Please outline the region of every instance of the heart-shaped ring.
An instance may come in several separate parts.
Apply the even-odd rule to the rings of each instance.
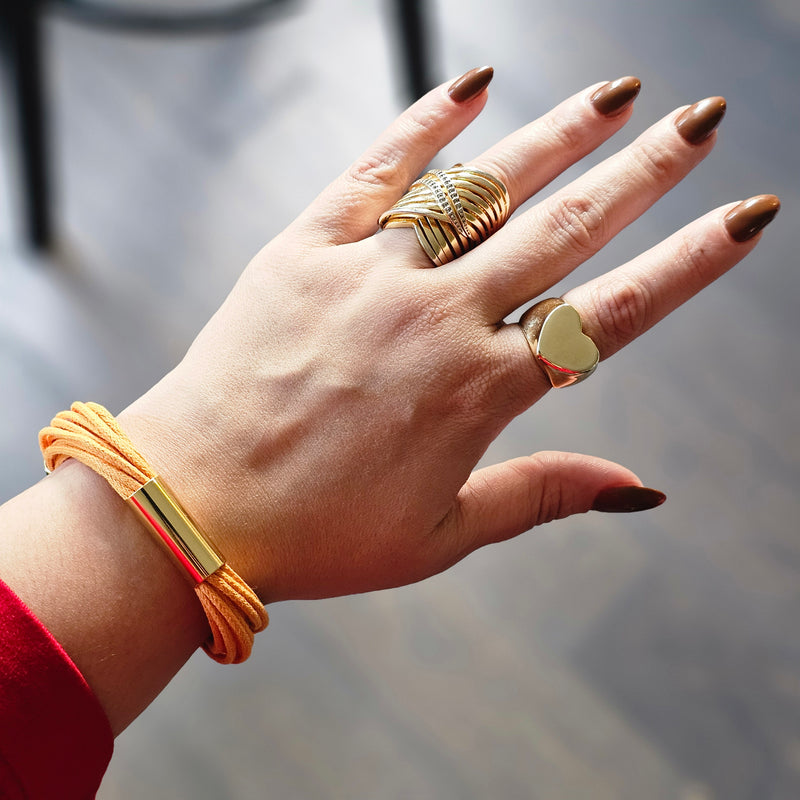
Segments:
[[[537,303],[525,312],[519,322],[535,358],[548,376],[553,387],[558,388],[568,386],[583,380],[593,373],[599,362],[599,352],[593,341],[583,333],[581,319],[576,309],[559,298],[552,298]]]

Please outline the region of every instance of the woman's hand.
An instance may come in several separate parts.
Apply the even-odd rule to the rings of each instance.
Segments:
[[[296,222],[251,261],[232,293],[173,372],[120,416],[121,425],[232,564],[266,601],[345,594],[406,584],[440,572],[482,545],[514,536],[534,526],[602,505],[614,508],[604,490],[642,485],[625,467],[576,453],[539,453],[473,472],[479,458],[505,425],[548,392],[549,381],[535,362],[520,327],[502,321],[531,300],[539,298],[687,175],[712,149],[725,101],[716,97],[670,113],[629,146],[517,217],[476,249],[435,270],[409,229],[377,232],[377,218],[397,200],[440,149],[469,124],[484,107],[489,71],[470,72],[449,94],[446,85],[432,91],[399,118],[355,164],[322,193]],[[636,259],[565,294],[605,360],[744,257],[778,208],[777,197],[763,196],[747,204],[730,204],[709,213]],[[625,125],[639,83],[626,79],[590,87],[472,160],[462,160],[503,180],[514,209]],[[645,507],[654,496],[644,491],[639,498]]]

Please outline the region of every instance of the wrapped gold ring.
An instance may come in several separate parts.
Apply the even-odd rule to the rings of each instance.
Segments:
[[[511,211],[508,190],[500,180],[485,172],[458,164],[447,170],[431,170],[413,183],[406,194],[379,218],[380,228],[413,227],[424,251],[436,266],[440,266],[456,258],[486,239],[503,225]]]

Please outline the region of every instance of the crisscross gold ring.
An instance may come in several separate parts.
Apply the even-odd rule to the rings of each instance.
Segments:
[[[510,214],[510,203],[507,189],[501,181],[488,173],[458,164],[447,170],[431,170],[414,182],[407,193],[378,219],[381,228],[414,227],[418,239],[424,251],[436,266],[441,266],[456,258],[486,239],[504,224]]]

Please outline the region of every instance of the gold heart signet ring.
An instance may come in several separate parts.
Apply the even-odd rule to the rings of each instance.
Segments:
[[[534,356],[537,362],[547,375],[553,387],[560,388],[582,381],[593,373],[599,362],[599,352],[593,341],[583,333],[581,319],[576,309],[558,297],[538,302],[524,313],[519,322]]]

